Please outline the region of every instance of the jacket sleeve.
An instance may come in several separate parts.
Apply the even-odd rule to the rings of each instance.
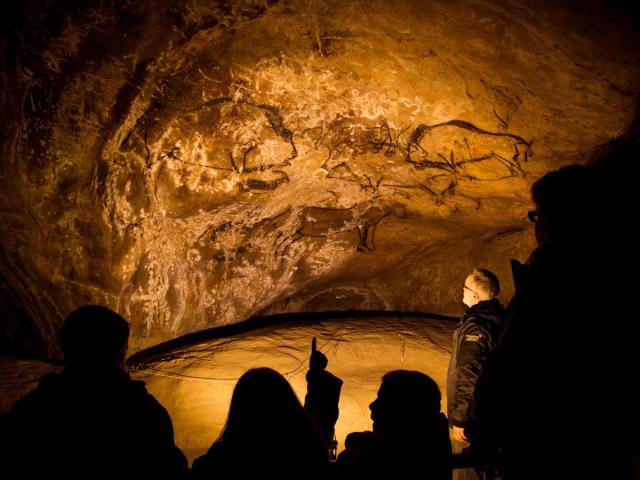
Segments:
[[[470,319],[460,332],[460,337],[456,370],[456,380],[452,407],[449,412],[449,423],[454,426],[465,428],[468,421],[469,413],[469,405],[473,396],[475,386],[483,364],[490,350],[490,340],[486,332],[481,330],[474,319]]]

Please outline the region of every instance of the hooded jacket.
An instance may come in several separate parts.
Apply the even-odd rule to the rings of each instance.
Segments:
[[[447,402],[449,425],[463,428],[467,426],[469,415],[469,407],[474,391],[476,382],[488,354],[496,345],[500,335],[505,315],[505,309],[496,298],[482,301],[468,309],[456,328],[453,337],[453,349],[451,354],[447,377]]]

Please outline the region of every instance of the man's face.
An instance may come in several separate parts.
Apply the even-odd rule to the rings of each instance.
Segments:
[[[383,382],[378,390],[377,397],[369,406],[371,413],[373,432],[379,435],[384,435],[386,432],[388,423],[393,420],[389,418],[393,411],[389,411],[389,404],[388,392]]]
[[[480,301],[479,296],[476,292],[476,287],[470,274],[465,280],[463,288],[463,302],[467,307],[471,307],[476,304]]]
[[[534,228],[536,241],[539,246],[548,239],[549,235],[549,228],[548,223],[545,216],[541,213],[539,207],[536,205],[536,209],[529,212],[528,217],[530,221],[534,223]]]
[[[545,221],[542,215],[538,215],[535,224],[535,236],[538,246],[545,242],[548,238],[548,229]]]
[[[380,420],[380,415],[384,416],[382,409],[382,403],[380,399],[380,394],[378,391],[378,396],[369,406],[371,413],[371,418],[373,422],[373,431],[375,432],[379,430],[381,425]]]

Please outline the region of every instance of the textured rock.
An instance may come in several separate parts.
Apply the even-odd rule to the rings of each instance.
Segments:
[[[525,256],[533,242],[525,220],[530,182],[548,170],[583,160],[596,147],[622,134],[631,120],[640,83],[639,26],[623,7],[565,2],[540,7],[540,2],[403,1],[351,2],[336,1],[194,2],[36,2],[13,15],[16,28],[3,36],[1,209],[0,214],[2,303],[14,314],[3,316],[5,340],[55,354],[57,330],[68,311],[89,301],[109,305],[133,321],[133,350],[192,331],[245,320],[256,313],[364,308],[458,313],[461,280],[472,265],[491,267],[505,280],[505,296],[509,296],[508,258]]]

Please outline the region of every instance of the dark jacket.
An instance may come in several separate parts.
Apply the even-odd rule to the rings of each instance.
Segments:
[[[38,387],[16,402],[12,410],[0,418],[0,475],[3,479],[24,478],[118,478],[123,476],[131,478],[182,478],[187,472],[187,460],[174,443],[172,423],[168,413],[146,389],[143,382],[132,380],[126,372],[114,367],[104,369],[76,370],[69,368],[58,374],[47,374],[41,379]]]
[[[315,420],[322,432],[325,442],[330,446],[334,438],[335,427],[339,414],[339,401],[341,389],[343,381],[326,370],[316,368],[314,369],[309,369],[306,375],[307,385],[307,393],[305,397],[305,408]]]
[[[453,347],[448,369],[447,382],[447,414],[450,425],[463,428],[467,426],[469,417],[469,407],[480,371],[489,353],[496,345],[501,331],[505,315],[505,309],[495,297],[494,299],[482,301],[468,309],[454,332],[453,339]]]
[[[505,478],[600,478],[615,479],[630,478],[630,435],[637,435],[633,419],[637,411],[637,398],[633,378],[637,378],[637,361],[632,360],[633,342],[637,341],[631,330],[631,322],[623,326],[625,316],[617,304],[615,287],[620,285],[608,260],[608,252],[598,250],[583,239],[579,241],[550,241],[538,247],[525,265],[513,263],[516,292],[510,303],[501,338],[488,359],[476,386],[473,412],[474,438],[485,457],[499,450]]]
[[[444,414],[440,413],[426,422],[419,420],[404,432],[385,441],[372,432],[354,432],[348,435],[345,441],[345,450],[338,456],[335,479],[340,480],[368,480],[411,479],[450,480],[452,476],[450,463],[451,451],[447,421]]]
[[[241,450],[234,446],[230,446],[223,440],[218,440],[214,443],[206,454],[194,460],[191,472],[191,479],[242,480],[266,479],[293,480],[303,479],[314,480],[326,480],[328,474],[329,462],[324,449],[316,449],[309,451],[302,448],[305,444],[305,439],[298,439],[298,445],[295,445],[297,439],[293,439],[293,449],[291,441],[288,445],[274,437],[274,445],[265,445],[262,450],[249,449]]]
[[[308,438],[283,438],[275,431],[271,443],[254,445],[249,438],[241,445],[233,445],[223,439],[215,441],[206,454],[194,460],[191,472],[191,479],[242,480],[265,479],[294,480],[302,479],[311,480],[325,480],[328,475],[329,462],[326,450],[318,432],[317,443],[311,445]]]

